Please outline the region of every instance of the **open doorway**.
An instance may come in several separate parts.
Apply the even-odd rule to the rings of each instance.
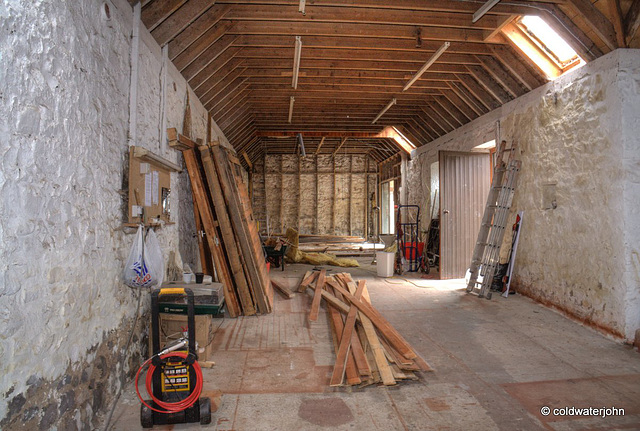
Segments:
[[[381,234],[391,234],[395,233],[395,183],[393,179],[382,183],[381,186]]]

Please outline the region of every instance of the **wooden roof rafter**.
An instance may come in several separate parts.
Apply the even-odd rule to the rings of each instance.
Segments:
[[[143,0],[142,20],[161,46],[168,45],[169,56],[231,143],[254,159],[275,140],[258,134],[275,130],[325,134],[316,138],[320,148],[328,151],[336,146],[327,144],[332,132],[377,133],[385,126],[392,125],[403,129],[422,145],[539,86],[548,79],[512,43],[505,33],[518,16],[530,14],[540,16],[566,40],[587,62],[616,47],[628,44],[635,37],[640,20],[640,7],[631,5],[625,0],[605,0],[605,5],[594,5],[588,0],[556,0],[500,2],[474,24],[471,17],[482,2],[399,0],[308,0],[304,15],[298,12],[299,1],[293,0]],[[405,84],[444,42],[451,43],[446,52],[406,91],[402,91]],[[297,89],[291,89],[292,64],[295,36],[301,36],[303,44]],[[359,145],[366,149],[371,141],[350,138],[341,145],[351,151]],[[374,126],[369,123],[393,97],[398,101]],[[389,156],[388,137],[375,141],[384,149],[374,153],[376,157]],[[290,96],[295,96],[295,114],[290,125],[287,119]]]

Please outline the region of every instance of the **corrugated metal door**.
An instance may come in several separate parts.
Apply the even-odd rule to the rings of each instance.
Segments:
[[[468,269],[480,226],[490,186],[491,164],[490,155],[485,153],[465,153],[441,151],[439,155],[441,227],[440,238],[440,269],[441,279],[463,278]]]

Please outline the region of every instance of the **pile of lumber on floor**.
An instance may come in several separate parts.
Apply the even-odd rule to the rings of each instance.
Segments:
[[[204,231],[204,240],[199,238],[200,253],[204,273],[212,274],[211,262],[213,262],[219,281],[224,284],[225,305],[230,316],[264,314],[272,312],[273,290],[268,276],[262,247],[253,215],[247,189],[241,174],[242,167],[236,156],[216,142],[201,146],[170,129],[168,135],[181,145],[173,145],[182,151],[192,187],[194,209],[197,231]]]
[[[365,281],[361,280],[356,282],[346,273],[327,276],[326,270],[305,273],[297,291],[303,292],[309,288],[315,290],[309,316],[310,321],[317,320],[322,299],[326,302],[332,329],[336,354],[336,361],[330,381],[331,386],[348,386],[357,385],[362,386],[381,383],[385,385],[393,385],[403,380],[416,380],[416,371],[432,371],[431,367],[418,355],[408,343],[371,304]]]

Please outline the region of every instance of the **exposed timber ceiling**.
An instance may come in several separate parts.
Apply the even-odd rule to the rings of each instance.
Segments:
[[[296,135],[302,132],[307,154],[345,152],[369,154],[380,162],[400,151],[395,141],[380,133],[386,126],[394,126],[419,147],[447,133],[546,82],[546,77],[517,47],[507,34],[517,16],[538,15],[553,27],[583,59],[590,61],[618,47],[639,47],[637,29],[640,22],[640,0],[603,0],[501,1],[474,24],[471,16],[486,2],[470,0],[305,0],[252,0],[142,0],[141,20],[161,46],[168,45],[168,54],[234,147],[254,160],[265,152],[297,152]],[[403,92],[404,86],[446,41],[451,45],[412,86]],[[292,87],[296,35],[301,37],[301,54],[297,89]],[[371,122],[393,99],[397,101],[375,122]]]

